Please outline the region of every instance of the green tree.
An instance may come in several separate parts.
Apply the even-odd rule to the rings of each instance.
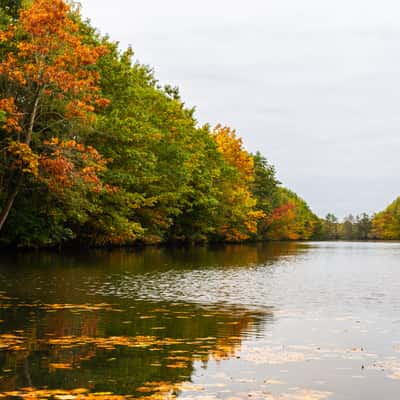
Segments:
[[[345,218],[343,223],[339,226],[338,233],[341,239],[347,240],[351,240],[356,239],[355,221],[354,217],[351,214]]]
[[[269,163],[265,157],[258,152],[253,156],[254,164],[254,180],[251,186],[253,195],[257,200],[257,208],[264,212],[268,217],[274,208],[278,206],[278,188],[280,183],[276,178],[276,174],[275,167]]]
[[[20,10],[22,6],[23,0],[0,0],[0,15],[1,15],[12,20],[14,20],[18,19],[19,13]]]
[[[339,223],[338,219],[334,214],[330,213],[328,213],[325,218],[322,222],[322,235],[324,239],[331,240],[338,240],[339,238]]]
[[[365,213],[362,214],[357,216],[355,230],[356,228],[356,238],[359,240],[366,240],[369,238],[372,227],[372,221],[369,215]]]
[[[242,241],[250,239],[310,239],[318,228],[319,222],[306,203],[294,193],[281,187],[277,180],[274,167],[259,153],[252,155],[248,153],[241,139],[232,128],[218,126],[211,131],[208,125],[200,126],[194,116],[195,110],[186,106],[176,87],[160,86],[150,68],[133,61],[133,50],[120,52],[117,44],[98,34],[94,28],[82,21],[77,9],[62,0],[34,0],[21,3],[0,0],[0,224],[2,243],[25,246],[52,246],[74,241],[82,244],[100,246],[173,241]]]

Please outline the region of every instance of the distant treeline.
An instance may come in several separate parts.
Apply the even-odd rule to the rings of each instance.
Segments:
[[[325,219],[321,219],[314,233],[313,238],[323,240],[400,240],[400,196],[383,211],[373,215],[372,217],[365,213],[355,217],[350,215],[340,222],[336,216],[332,214],[328,214]]]
[[[350,215],[341,222],[339,220],[334,214],[328,214],[325,218],[320,220],[319,230],[315,232],[314,238],[321,240],[367,240],[371,238],[372,218],[368,215],[364,213],[355,217]]]
[[[0,0],[0,246],[40,247],[78,244],[88,246],[126,245],[144,243],[267,240],[351,239],[382,238],[397,238],[399,234],[397,206],[375,217],[373,222],[366,215],[339,224],[332,215],[321,221],[300,197],[282,186],[276,177],[275,169],[260,153],[250,154],[233,128],[220,125],[212,128],[208,125],[200,126],[194,116],[194,109],[188,108],[180,97],[178,89],[160,85],[149,67],[132,61],[133,53],[131,49],[121,52],[117,44],[102,36],[79,15],[79,7],[61,0]]]

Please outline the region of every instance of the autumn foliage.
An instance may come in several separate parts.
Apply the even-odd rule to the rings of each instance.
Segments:
[[[250,184],[254,179],[254,165],[252,156],[244,149],[242,139],[237,136],[236,132],[228,127],[224,127],[217,125],[212,133],[217,145],[217,148],[230,170],[226,171],[224,178],[229,178],[222,184],[223,190],[223,202],[228,208],[228,214],[224,219],[223,225],[219,228],[218,232],[226,241],[242,241],[248,239],[257,233],[257,222],[264,217],[264,213],[256,208],[257,201],[252,194]]]
[[[217,125],[213,131],[213,135],[217,144],[218,150],[223,156],[227,163],[235,168],[243,179],[243,180],[248,182],[252,180],[254,176],[254,165],[253,158],[244,148],[242,139],[238,137],[236,131],[226,126]]]
[[[106,162],[98,152],[92,147],[77,143],[75,140],[63,141],[60,142],[56,137],[51,140],[43,143],[48,147],[48,154],[44,157],[40,158],[39,163],[42,171],[41,180],[53,191],[63,191],[64,189],[73,187],[78,182],[89,186],[92,191],[99,192],[104,188],[98,175],[106,169]]]
[[[2,119],[1,124],[2,129],[8,133],[17,132],[23,131],[20,125],[20,121],[22,117],[22,113],[19,113],[15,105],[15,99],[12,97],[0,99],[0,107]]]
[[[78,152],[84,153],[84,147],[79,147],[74,139],[68,140],[77,136],[80,129],[76,123],[77,132],[73,132],[71,128],[74,120],[86,121],[94,119],[95,106],[104,106],[109,103],[101,96],[99,84],[99,74],[94,67],[98,61],[107,51],[104,46],[95,46],[86,44],[78,23],[74,21],[73,11],[63,0],[35,0],[29,8],[21,10],[18,21],[0,31],[0,42],[5,49],[5,55],[0,64],[0,74],[3,85],[0,102],[0,109],[3,117],[0,141],[5,157],[3,164],[3,179],[6,183],[4,193],[4,203],[0,219],[0,229],[4,225],[18,193],[27,180],[34,178],[39,182],[49,184],[49,190],[54,190],[54,183],[65,185],[75,184],[75,178],[79,177],[92,188],[96,185],[96,190],[100,190],[100,181],[96,174],[103,168],[105,163],[99,155],[89,151],[90,157],[85,154],[77,157]]]
[[[372,221],[372,227],[370,237],[374,239],[393,240],[400,240],[400,198],[398,198],[388,206],[385,210],[380,212],[375,215]]]
[[[61,0],[35,0],[30,8],[21,11],[19,20],[17,25],[11,25],[5,30],[0,33],[1,42],[8,44],[11,48],[7,55],[0,65],[0,72],[8,81],[24,88],[29,92],[33,89],[34,100],[38,97],[52,97],[61,100],[67,100],[64,106],[70,116],[80,116],[84,117],[86,113],[94,111],[94,105],[106,105],[108,101],[101,97],[98,84],[99,74],[92,66],[108,51],[105,46],[92,46],[85,43],[79,32],[79,25],[73,20],[71,7]]]
[[[116,44],[101,36],[87,23],[82,21],[78,8],[62,0],[33,0],[19,10],[17,6],[12,9],[0,8],[0,196],[0,244],[26,246],[50,246],[73,242],[102,246],[173,241],[236,241],[275,239],[302,239],[311,237],[314,225],[314,216],[301,199],[283,192],[275,176],[275,169],[258,154],[249,154],[235,130],[218,124],[212,131],[208,126],[199,127],[192,109],[188,109],[180,98],[178,89],[167,86],[162,89],[149,68],[132,61],[132,49],[121,52]]]

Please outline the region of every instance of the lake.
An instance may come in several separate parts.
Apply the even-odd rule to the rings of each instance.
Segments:
[[[400,392],[400,243],[325,242],[321,243],[278,243],[200,247],[178,249],[156,248],[111,251],[10,253],[0,255],[0,397],[14,399],[120,399],[133,398],[226,399],[313,400],[336,399],[398,399]]]

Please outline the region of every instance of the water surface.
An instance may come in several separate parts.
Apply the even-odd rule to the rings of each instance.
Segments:
[[[109,399],[139,398],[222,399],[318,400],[329,399],[397,399],[400,389],[400,243],[324,243],[286,243],[171,249],[150,248],[143,250],[95,251],[77,253],[25,253],[0,255],[0,395],[6,398]]]

